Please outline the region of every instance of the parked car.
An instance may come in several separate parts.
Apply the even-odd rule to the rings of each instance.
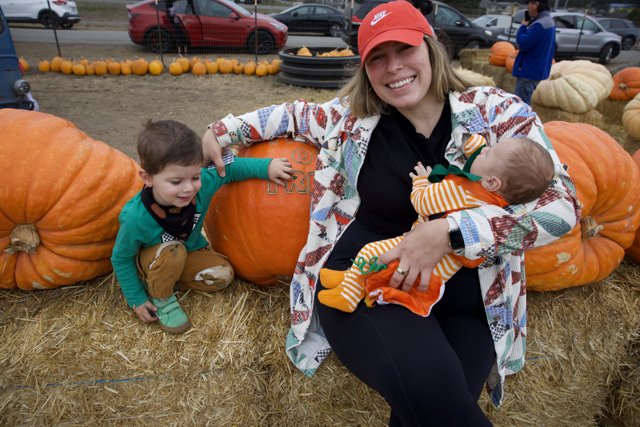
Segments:
[[[67,0],[0,0],[0,5],[3,9],[6,19],[10,22],[40,23],[47,28],[63,28],[68,29],[81,20],[75,1]]]
[[[30,94],[30,84],[22,78],[22,72],[20,71],[19,62],[11,35],[2,7],[0,7],[0,108],[15,108],[33,110],[35,104],[31,101]]]
[[[596,18],[605,30],[619,35],[622,37],[621,46],[623,50],[630,50],[640,39],[640,29],[634,26],[632,21],[625,19],[600,17],[602,18]]]
[[[466,48],[479,48],[490,47],[495,41],[495,37],[492,31],[484,29],[474,24],[461,13],[454,8],[438,1],[433,1],[433,9],[426,17],[429,22],[433,27],[438,37],[445,47],[450,57],[456,57],[461,49]],[[352,17],[352,29],[348,43],[355,49],[357,48],[357,37],[358,27],[368,12],[378,5],[391,0],[364,0],[359,7],[355,8],[355,12]]]
[[[483,15],[472,20],[472,23],[482,28],[492,31],[496,36],[506,31],[511,27],[512,23],[512,17],[508,15],[489,14],[487,15]]]
[[[588,57],[597,58],[600,63],[606,65],[614,58],[618,56],[621,50],[621,37],[604,29],[595,18],[580,13],[561,11],[552,11],[551,15],[556,25],[556,46],[555,59],[561,59],[579,57]],[[518,18],[519,10],[514,17],[514,24],[508,33],[499,35],[497,40],[506,40],[515,44],[516,35],[525,12]]]
[[[288,26],[288,32],[321,33],[333,37],[339,37],[347,30],[349,22],[343,11],[331,6],[320,4],[307,3],[305,4],[294,6],[278,13],[273,13],[268,15]]]
[[[174,2],[176,14],[183,24],[187,39],[187,45],[193,48],[243,48],[251,51],[255,50],[256,36],[258,43],[257,53],[262,54],[272,53],[283,47],[286,43],[288,34],[286,25],[267,15],[258,13],[256,26],[256,16],[240,5],[228,0],[178,0]],[[156,7],[156,0],[146,0],[126,6],[129,12],[129,36],[133,43],[146,46],[149,50],[168,52],[176,49],[174,30],[169,20],[165,0],[159,0]]]

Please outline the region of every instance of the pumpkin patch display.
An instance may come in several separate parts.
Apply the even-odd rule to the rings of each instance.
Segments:
[[[239,155],[245,157],[268,157],[275,158],[284,157],[290,160],[294,171],[294,178],[286,183],[285,187],[277,186],[270,181],[255,179],[232,183],[224,186],[215,194],[205,220],[205,232],[214,249],[228,257],[238,276],[257,285],[287,284],[293,274],[298,255],[305,243],[308,231],[310,196],[316,164],[317,150],[314,146],[289,139],[277,139],[272,141],[257,143],[240,150]]]
[[[570,113],[584,113],[594,109],[598,103],[609,96],[613,87],[613,79],[608,69],[602,65],[586,60],[577,60],[575,61],[561,61],[552,65],[549,78],[540,82],[533,93],[532,101],[546,107],[557,108]]]
[[[550,244],[527,251],[525,257],[527,280],[527,288],[538,291],[554,290],[591,283],[606,278],[622,261],[626,250],[632,243],[640,223],[640,170],[631,157],[612,137],[598,128],[587,124],[554,121],[545,123],[544,128],[562,162],[568,166],[568,171],[575,184],[579,201],[582,207],[580,223],[567,234]]]
[[[627,249],[626,254],[630,259],[639,264],[640,264],[640,227],[636,232],[635,238],[631,246]],[[634,153],[632,157],[634,161],[640,170],[640,149]]]
[[[55,288],[91,279],[109,272],[111,268],[110,258],[118,227],[118,216],[122,207],[142,186],[136,162],[124,154],[99,141],[94,140],[78,129],[70,122],[52,115],[31,111],[12,109],[0,109],[0,134],[3,138],[0,153],[0,169],[4,178],[0,191],[0,288],[29,290]]]
[[[614,84],[611,92],[609,98],[613,100],[626,101],[633,99],[636,95],[640,94],[640,67],[628,67],[616,72],[613,76],[613,80]]]

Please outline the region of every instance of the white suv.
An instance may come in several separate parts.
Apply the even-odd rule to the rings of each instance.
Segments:
[[[6,18],[10,22],[40,23],[48,28],[70,28],[76,23],[80,22],[80,16],[78,13],[76,2],[69,0],[0,0],[0,5]]]
[[[556,48],[555,55],[557,59],[577,57],[590,57],[597,58],[600,63],[606,65],[621,52],[621,37],[604,29],[595,18],[581,13],[558,11],[552,11],[551,15],[556,25]],[[514,24],[509,32],[498,36],[498,40],[509,41],[515,44],[515,37],[524,16],[524,9],[514,15]]]

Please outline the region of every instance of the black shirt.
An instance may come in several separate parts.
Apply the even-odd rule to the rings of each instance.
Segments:
[[[332,261],[349,263],[364,245],[369,242],[399,236],[408,231],[417,218],[417,214],[410,200],[412,181],[409,175],[419,160],[423,165],[432,167],[438,163],[448,166],[444,154],[452,132],[450,105],[446,102],[441,116],[429,138],[416,132],[415,127],[403,115],[393,108],[389,114],[383,114],[371,137],[365,159],[358,178],[358,191],[361,199],[361,203],[355,219],[338,241],[330,257]]]

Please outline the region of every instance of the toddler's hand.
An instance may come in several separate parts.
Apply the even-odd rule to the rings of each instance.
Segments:
[[[292,180],[292,173],[293,169],[289,160],[285,158],[273,158],[268,167],[268,176],[270,180],[278,185],[284,186],[285,181]]]
[[[431,172],[432,168],[428,166],[426,167],[420,162],[418,162],[414,169],[415,172],[412,172],[409,174],[412,179],[414,179],[419,176],[428,176]]]
[[[157,309],[149,300],[142,305],[138,306],[134,306],[133,310],[141,321],[148,323],[153,322],[158,320],[158,316],[154,314],[156,313]]]

